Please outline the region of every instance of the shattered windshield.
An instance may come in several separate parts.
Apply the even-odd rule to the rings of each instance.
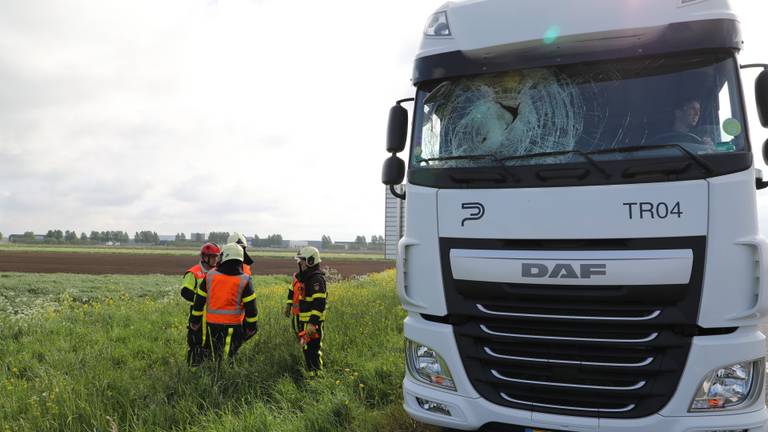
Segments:
[[[422,86],[417,96],[417,115],[411,167],[476,167],[502,162],[507,165],[553,164],[583,160],[583,154],[590,154],[595,161],[655,157],[678,154],[674,147],[681,146],[693,154],[711,154],[745,151],[744,123],[735,61],[730,53],[708,54],[658,57],[522,70],[446,80]],[[640,146],[660,146],[649,151],[618,151],[619,149]]]

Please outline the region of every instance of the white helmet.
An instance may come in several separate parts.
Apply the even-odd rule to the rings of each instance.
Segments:
[[[241,245],[242,246],[247,246],[247,240],[245,236],[237,232],[232,232],[234,233],[230,234],[227,240],[227,243],[237,243]]]
[[[319,252],[317,248],[311,246],[307,246],[300,249],[294,258],[298,261],[305,260],[309,266],[313,266],[318,264],[323,260],[321,260]]]
[[[229,260],[238,260],[242,262],[244,259],[244,253],[242,247],[236,243],[227,243],[222,249],[222,254],[221,263],[225,262]]]

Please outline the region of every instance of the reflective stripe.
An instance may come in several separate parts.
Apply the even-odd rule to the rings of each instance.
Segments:
[[[291,304],[294,302],[290,299],[289,299],[287,300],[286,301],[287,304]]]
[[[319,317],[322,320],[324,320],[325,314],[325,312],[321,312],[313,310],[314,311],[306,312],[301,312],[299,315],[300,320],[303,321],[307,321],[311,318],[310,317],[314,315]]]
[[[207,294],[203,291],[199,289],[197,289],[196,292],[196,294],[200,296],[207,297]]]
[[[305,301],[311,301],[317,298],[327,298],[327,293],[317,293],[313,295],[305,298]]]
[[[242,313],[242,309],[231,310],[217,309],[208,309],[208,314],[229,315],[239,315]]]
[[[256,299],[256,295],[255,293],[247,297],[242,300],[242,303],[246,303],[252,301]]]
[[[204,312],[204,313],[202,321],[202,346],[205,346],[207,331],[207,321],[205,311]]]
[[[219,272],[215,270],[210,270],[206,275],[206,279],[205,277],[208,293],[212,293],[212,285],[213,277],[216,275],[220,274]],[[210,310],[210,296],[206,296],[206,305],[209,310]]]
[[[246,285],[251,281],[250,276],[244,274],[240,276],[240,284],[238,289],[237,298],[237,304],[239,305],[243,302],[242,299],[242,294]]]
[[[202,316],[204,312],[203,311],[199,311],[193,310],[191,314],[193,315],[191,316]]]
[[[245,321],[250,323],[259,321],[258,320],[258,317],[249,318],[247,317],[246,316]]]
[[[229,328],[228,331],[226,339],[224,351],[224,355],[229,355],[230,346],[234,328]]]

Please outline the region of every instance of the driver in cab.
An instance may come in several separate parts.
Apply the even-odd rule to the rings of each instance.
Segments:
[[[683,100],[674,110],[674,119],[673,128],[674,132],[686,136],[686,141],[710,147],[714,145],[710,137],[703,137],[696,134],[694,130],[698,125],[701,113],[701,102],[696,98],[689,98]]]

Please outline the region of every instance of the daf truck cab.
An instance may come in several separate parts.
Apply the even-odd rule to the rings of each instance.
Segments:
[[[402,99],[390,110],[387,150],[382,179],[406,204],[405,236],[399,242],[397,290],[408,317],[404,321],[406,375],[402,386],[406,413],[422,422],[460,430],[511,431],[764,431],[768,420],[764,390],[766,343],[759,327],[768,312],[768,244],[758,231],[755,190],[766,186],[754,165],[740,74],[743,67],[737,59],[742,46],[738,20],[727,0],[474,0],[445,3],[428,20],[413,70],[412,123]],[[756,77],[754,97],[763,127],[768,125],[768,71]],[[411,136],[407,166],[397,155]]]

